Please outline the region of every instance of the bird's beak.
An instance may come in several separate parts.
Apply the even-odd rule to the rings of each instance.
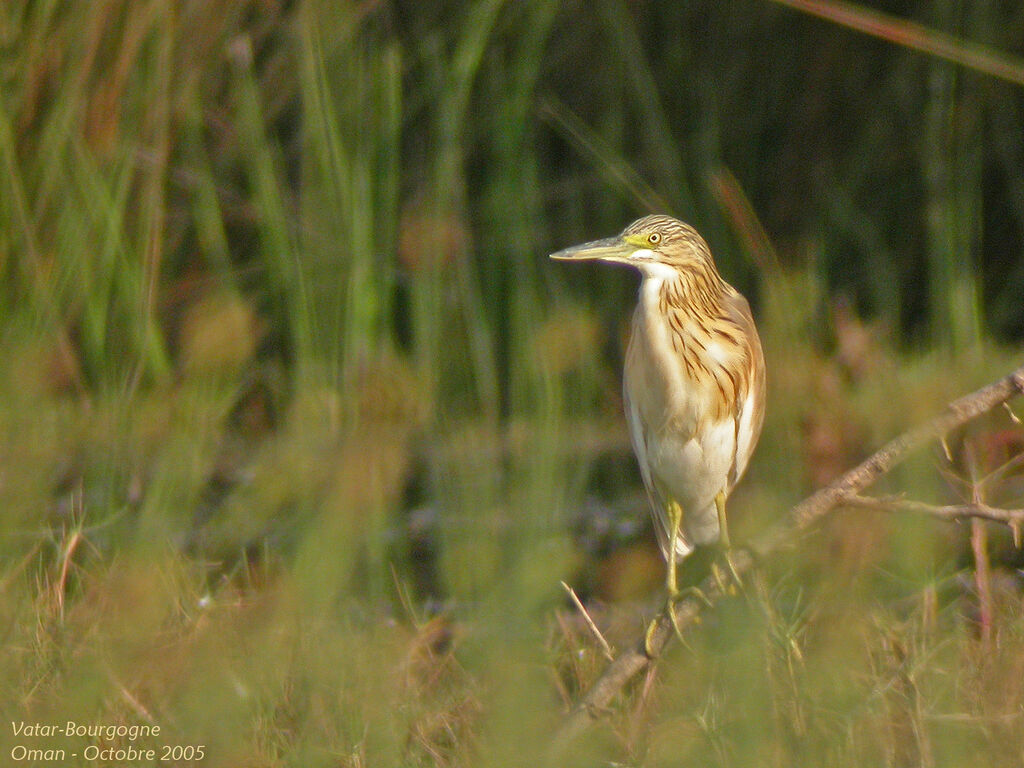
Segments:
[[[617,262],[625,262],[629,256],[637,250],[635,246],[628,243],[621,237],[612,237],[569,247],[551,254],[550,258],[557,260],[576,261],[599,260]]]

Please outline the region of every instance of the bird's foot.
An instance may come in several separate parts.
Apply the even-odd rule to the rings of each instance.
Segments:
[[[721,558],[725,563],[727,574],[724,573],[717,560],[711,564],[711,575],[717,587],[722,594],[732,596],[736,595],[738,591],[743,591],[744,583],[733,561],[730,548],[723,548]]]
[[[708,607],[712,607],[712,603],[702,590],[696,586],[690,586],[685,588],[671,591],[667,599],[664,612],[671,622],[676,635],[681,641],[685,641],[676,616],[676,608],[677,604],[689,598],[694,598]],[[644,645],[645,653],[649,658],[654,658],[653,644],[653,636],[659,622],[658,616],[649,623],[645,636],[645,641]]]

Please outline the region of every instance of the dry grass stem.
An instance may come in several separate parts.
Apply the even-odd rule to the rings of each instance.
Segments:
[[[1024,85],[1024,62],[1017,58],[981,45],[887,14],[865,8],[856,4],[831,0],[772,0],[777,3],[890,42],[961,65],[970,69],[1020,85]]]
[[[561,585],[567,592],[586,623],[591,632],[600,645],[606,658],[610,661],[614,661],[614,652],[576,593],[570,585],[562,580]]]

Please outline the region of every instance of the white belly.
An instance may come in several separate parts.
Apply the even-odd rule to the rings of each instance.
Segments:
[[[658,435],[647,435],[647,458],[653,482],[683,508],[683,535],[691,545],[706,545],[719,539],[719,523],[715,499],[720,492],[728,492],[728,480],[735,453],[735,424],[733,419],[710,426],[699,438],[667,430]]]

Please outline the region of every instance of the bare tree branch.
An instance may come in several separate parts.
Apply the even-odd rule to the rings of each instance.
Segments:
[[[890,512],[903,512],[926,515],[949,521],[960,521],[975,518],[1001,523],[1012,527],[1024,523],[1024,509],[1005,509],[992,507],[983,503],[977,503],[957,505],[933,505],[900,497],[869,497],[854,495],[843,500],[841,505]]]
[[[1002,379],[950,403],[942,414],[892,440],[863,462],[792,508],[786,518],[744,549],[733,553],[731,562],[739,575],[749,571],[755,560],[792,544],[810,527],[838,506],[847,504],[864,506],[866,502],[860,493],[903,460],[912,450],[931,440],[940,438],[950,431],[1024,392],[1024,365]],[[553,747],[553,756],[557,756],[588,728],[610,705],[627,684],[659,657],[674,634],[671,617],[662,611],[647,639],[641,638],[617,657],[572,710],[557,735]],[[1016,525],[1018,510],[996,510],[977,503],[963,507],[934,507],[937,518],[984,517]],[[706,605],[696,598],[687,598],[676,605],[676,625],[682,628],[692,624]],[[711,606],[721,597],[721,591],[713,579],[708,578],[700,587]],[[892,506],[913,505],[905,511],[924,512],[915,502],[898,501]]]

